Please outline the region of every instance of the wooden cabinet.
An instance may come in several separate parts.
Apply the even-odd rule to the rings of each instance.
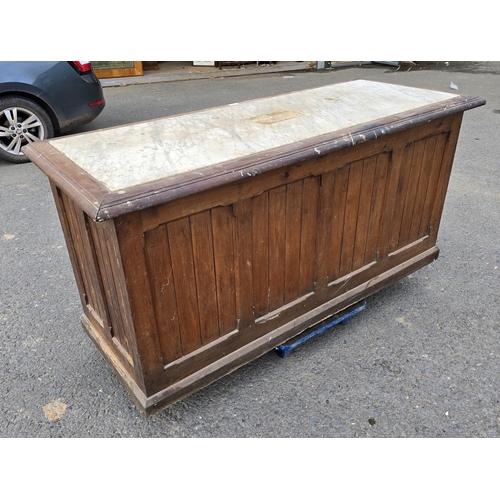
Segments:
[[[31,144],[23,151],[49,177],[81,297],[84,328],[121,379],[140,409],[149,414],[182,398],[279,345],[319,321],[343,309],[438,258],[436,240],[463,111],[484,104],[483,99],[359,80]]]

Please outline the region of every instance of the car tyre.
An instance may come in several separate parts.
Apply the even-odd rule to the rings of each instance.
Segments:
[[[31,142],[52,138],[54,135],[54,127],[49,115],[40,105],[30,99],[15,96],[0,98],[0,158],[15,163],[22,163],[30,161],[21,150],[22,147]]]

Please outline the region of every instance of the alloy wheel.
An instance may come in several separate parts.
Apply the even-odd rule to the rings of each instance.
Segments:
[[[22,155],[21,147],[28,143],[45,139],[45,129],[39,117],[34,113],[27,109],[20,107],[10,107],[0,111],[0,147],[7,152],[17,155]]]

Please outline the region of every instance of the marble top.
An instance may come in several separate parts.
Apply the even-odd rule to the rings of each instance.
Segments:
[[[361,80],[338,84],[234,104],[206,110],[51,140],[50,144],[112,192],[124,192],[131,187],[201,169],[337,131],[451,99],[454,94]]]

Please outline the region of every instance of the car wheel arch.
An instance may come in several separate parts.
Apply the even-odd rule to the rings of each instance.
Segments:
[[[35,94],[31,92],[20,90],[16,90],[14,91],[0,91],[0,99],[10,97],[20,97],[31,100],[40,106],[46,111],[50,118],[55,132],[60,132],[60,125],[58,120],[57,115],[53,108],[45,101]]]

